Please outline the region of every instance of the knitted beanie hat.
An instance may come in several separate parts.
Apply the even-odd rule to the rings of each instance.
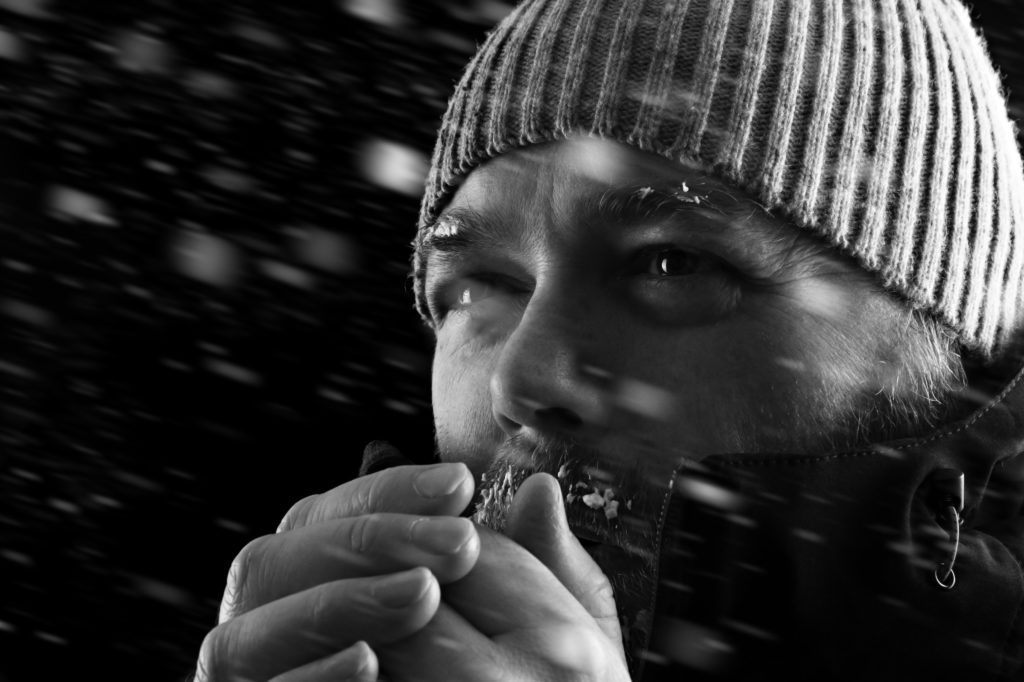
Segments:
[[[526,0],[495,28],[471,62],[451,100],[440,131],[423,200],[413,259],[417,309],[429,321],[423,294],[424,265],[420,249],[425,229],[437,219],[462,176],[489,158],[518,147],[580,135],[613,140],[675,160],[693,161],[748,193],[799,228],[815,232],[878,276],[883,285],[947,323],[965,346],[991,354],[1024,320],[1024,171],[998,77],[960,0]]]

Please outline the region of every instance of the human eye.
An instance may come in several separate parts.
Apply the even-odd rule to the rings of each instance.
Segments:
[[[465,310],[493,296],[497,288],[494,279],[481,275],[462,278],[453,284],[450,290],[450,300],[448,304],[448,310]]]
[[[474,273],[437,279],[428,286],[428,295],[435,322],[442,323],[452,315],[466,314],[481,315],[500,305],[501,301],[516,293],[519,289],[518,285],[507,278],[497,274],[485,272]]]
[[[636,250],[627,260],[622,276],[626,293],[630,301],[636,304],[635,310],[654,319],[670,324],[688,324],[708,321],[727,314],[734,309],[739,299],[741,281],[734,268],[715,254],[696,248],[671,244],[655,244]]]
[[[718,260],[708,254],[671,245],[657,245],[641,249],[631,258],[627,270],[627,274],[641,275],[654,279],[677,278],[697,275],[715,270],[720,264]]]

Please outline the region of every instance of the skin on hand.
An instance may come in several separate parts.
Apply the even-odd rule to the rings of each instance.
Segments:
[[[292,679],[315,679],[322,671],[348,664],[361,649],[339,660],[334,657],[362,641],[365,648],[400,639],[418,630],[434,617],[440,603],[440,584],[466,576],[479,557],[480,541],[475,527],[468,520],[452,517],[467,506],[475,486],[467,468],[460,464],[442,464],[429,467],[399,467],[351,481],[321,495],[304,499],[289,511],[276,534],[259,538],[245,547],[233,563],[221,608],[221,623],[208,634],[201,648],[196,679],[200,682],[271,678],[305,668],[308,672]]]
[[[568,528],[558,482],[548,474],[537,474],[522,485],[511,508],[510,538],[481,527],[481,557],[467,576],[444,587],[442,604],[432,621],[409,638],[378,648],[381,670],[394,682],[446,679],[454,682],[498,679],[609,682],[624,682],[629,679],[612,590],[607,579]]]

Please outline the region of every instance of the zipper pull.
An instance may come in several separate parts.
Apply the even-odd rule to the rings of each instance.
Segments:
[[[955,587],[956,577],[953,569],[959,547],[961,516],[964,508],[965,488],[965,477],[962,471],[950,468],[940,468],[931,475],[928,497],[928,505],[935,516],[936,520],[948,536],[948,542],[942,544],[941,548],[944,552],[933,573],[937,585],[946,591]]]

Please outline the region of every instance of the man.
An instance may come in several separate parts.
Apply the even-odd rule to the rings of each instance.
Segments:
[[[437,337],[432,384],[439,464],[407,467],[386,444],[368,447],[366,476],[295,504],[276,533],[247,545],[232,567],[218,625],[206,639],[198,664],[199,680],[255,680],[1016,679],[1024,672],[1024,398],[1019,350],[1024,308],[1024,174],[998,81],[963,6],[952,0],[526,0],[489,36],[456,89],[441,129],[415,243],[416,303]]]

